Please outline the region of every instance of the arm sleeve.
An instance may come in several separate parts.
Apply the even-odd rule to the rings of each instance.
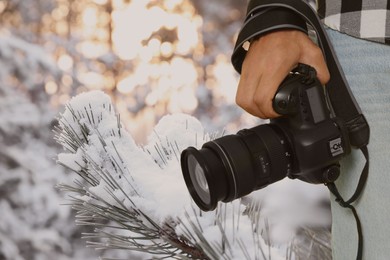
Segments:
[[[248,5],[246,17],[241,30],[240,31],[234,50],[234,54],[232,57],[232,63],[237,72],[241,73],[242,63],[245,57],[246,51],[243,47],[244,42],[250,41],[267,33],[278,30],[293,29],[302,31],[307,33],[307,26],[305,21],[301,16],[286,8],[274,6],[267,6],[263,0],[251,0]],[[303,0],[288,0],[292,3]]]

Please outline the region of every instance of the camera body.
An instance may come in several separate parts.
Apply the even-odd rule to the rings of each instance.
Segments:
[[[282,82],[274,98],[273,103],[274,110],[282,116],[271,120],[269,124],[264,124],[248,129],[241,130],[235,135],[224,136],[206,143],[198,150],[193,147],[186,148],[181,155],[181,163],[183,175],[190,194],[198,206],[203,210],[213,210],[216,206],[218,201],[228,202],[287,177],[296,178],[306,182],[318,184],[334,182],[340,174],[339,162],[341,158],[350,153],[351,147],[349,142],[347,129],[342,121],[332,116],[327,104],[323,87],[316,77],[308,67],[299,67],[307,70],[294,71]]]
[[[343,122],[337,118],[332,118],[327,105],[323,87],[316,77],[309,77],[299,74],[292,74],[287,77],[280,87],[273,101],[274,110],[284,116],[270,121],[271,123],[279,127],[289,139],[294,155],[292,162],[292,167],[287,176],[291,178],[297,178],[303,181],[316,184],[334,182],[339,175],[339,162],[341,158],[350,153],[351,147],[349,142],[347,129]]]

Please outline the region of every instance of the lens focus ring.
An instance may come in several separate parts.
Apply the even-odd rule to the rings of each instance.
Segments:
[[[290,153],[287,146],[287,140],[281,131],[270,125],[261,125],[248,130],[246,130],[252,132],[252,135],[256,135],[256,138],[251,138],[260,140],[257,142],[252,141],[247,143],[252,153],[257,155],[257,160],[265,160],[259,163],[262,167],[259,181],[258,186],[262,187],[282,179],[287,176],[288,173],[291,166],[290,157]],[[249,138],[245,138],[243,139],[250,140]],[[268,172],[264,172],[265,169]]]

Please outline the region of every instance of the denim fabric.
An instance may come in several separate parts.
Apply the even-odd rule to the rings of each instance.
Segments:
[[[364,238],[364,260],[379,260],[390,259],[390,122],[390,46],[357,39],[335,31],[328,29],[329,35],[351,88],[370,125],[371,137],[369,146],[370,160],[370,172],[366,187],[361,197],[355,205],[362,223]],[[332,234],[333,260],[343,260],[356,259],[357,245],[357,231],[355,222],[352,212],[348,209],[341,208],[332,198]],[[352,155],[342,161],[342,174],[336,183],[344,199],[349,199],[356,187],[357,182],[364,164],[365,160],[360,151],[353,151]]]

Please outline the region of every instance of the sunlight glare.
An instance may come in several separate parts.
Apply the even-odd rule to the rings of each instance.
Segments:
[[[114,50],[123,60],[129,60],[140,57],[146,53],[143,51],[142,41],[147,40],[153,33],[162,28],[169,30],[177,29],[177,33],[178,41],[173,45],[168,45],[164,43],[160,51],[163,56],[167,57],[175,53],[182,55],[187,54],[199,44],[199,29],[202,24],[202,18],[194,13],[192,5],[183,2],[183,0],[172,0],[165,2],[164,6],[168,10],[165,10],[158,6],[148,7],[148,1],[142,0],[133,0],[128,4],[114,10],[112,14],[114,27],[113,36]],[[180,15],[175,13],[170,9],[182,4],[185,10],[185,15]],[[150,59],[150,55],[144,59]]]
[[[214,89],[219,89],[219,95],[225,98],[228,103],[234,103],[236,94],[236,88],[238,84],[238,80],[232,66],[230,62],[225,55],[219,55],[216,59],[216,63],[210,68],[210,72],[211,72],[216,81],[215,84],[219,87]]]
[[[132,75],[125,78],[118,83],[117,86],[118,91],[123,94],[128,94],[132,92],[138,84],[137,83],[133,75]]]
[[[168,30],[172,30],[179,24],[181,20],[180,15],[176,14],[170,14],[166,16],[164,21],[162,25],[164,27]]]
[[[88,58],[96,58],[106,53],[109,49],[108,45],[103,43],[99,43],[92,41],[85,41],[80,43],[79,43],[76,48]]]
[[[60,20],[65,17],[69,14],[69,10],[68,6],[64,5],[59,5],[58,7],[53,10],[51,14],[53,18],[59,21]]]
[[[67,87],[72,85],[73,83],[73,78],[69,75],[64,75],[61,80],[61,83],[65,86]]]
[[[154,38],[150,40],[148,44],[149,52],[154,56],[156,56],[160,54],[160,49],[162,48],[161,45],[161,40],[156,38]]]
[[[187,53],[197,45],[199,41],[198,30],[199,25],[202,23],[202,20],[197,18],[187,19],[182,17],[181,21],[178,26],[178,37],[177,52],[181,54],[183,54]]]
[[[180,112],[190,113],[194,111],[198,105],[198,100],[195,94],[195,90],[191,88],[183,88],[178,91],[173,92],[172,95],[168,108],[171,113]]]
[[[177,57],[176,57],[172,59],[171,66],[171,71],[173,80],[172,85],[172,87],[177,88],[187,85],[191,85],[195,83],[196,83],[198,75],[193,63],[192,60],[185,59]]]
[[[62,54],[58,59],[58,65],[60,69],[64,71],[68,71],[72,69],[73,65],[73,58],[66,54]]]
[[[122,59],[127,60],[134,59],[142,49],[142,41],[148,38],[155,31],[159,28],[162,20],[161,13],[164,11],[160,8],[151,8],[154,10],[152,15],[151,10],[146,8],[147,1],[141,0],[143,1],[133,1],[126,7],[122,9],[113,11],[113,16],[114,28],[113,35],[114,49],[116,52]]]
[[[149,47],[148,46],[144,46],[140,48],[138,55],[140,56],[141,62],[147,63],[151,61],[153,57],[153,53],[151,52]]]
[[[165,0],[164,3],[164,7],[170,11],[171,11],[177,6],[181,4],[182,4],[183,0]]]
[[[107,4],[107,0],[93,0],[93,2],[99,5],[103,5]]]
[[[128,94],[132,92],[137,86],[141,86],[148,83],[150,70],[151,66],[147,63],[144,63],[139,65],[136,69],[133,74],[130,75],[120,81],[117,86],[118,91],[124,94]]]
[[[52,95],[56,93],[58,89],[58,88],[57,84],[53,81],[48,81],[45,85],[45,90],[47,94]]]
[[[83,13],[82,20],[84,25],[87,27],[91,27],[96,28],[96,25],[98,21],[97,15],[97,11],[96,8],[88,7],[83,11]]]
[[[3,1],[1,1],[0,4],[0,13],[4,13],[3,12],[7,6],[7,4]]]
[[[165,42],[161,44],[161,46],[160,51],[162,56],[166,57],[170,57],[173,53],[173,47],[171,43],[169,42]]]
[[[94,72],[90,71],[92,72],[87,72],[80,75],[79,78],[80,82],[81,82],[90,89],[103,89],[105,88],[104,83],[104,76],[98,73]]]

